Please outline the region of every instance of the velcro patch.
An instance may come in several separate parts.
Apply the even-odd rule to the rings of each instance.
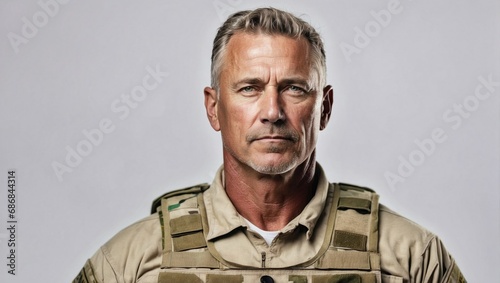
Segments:
[[[192,232],[202,231],[202,220],[200,214],[189,214],[191,215],[186,215],[176,218],[170,220],[171,235],[174,237],[180,235],[188,233],[194,233]]]
[[[355,233],[339,230],[338,230],[334,232],[334,237],[333,246],[339,248],[344,248],[362,251],[366,251],[367,237],[367,236]]]
[[[205,238],[202,232],[197,232],[199,233],[189,234],[173,238],[172,238],[174,249],[175,252],[199,248],[202,248],[207,246],[205,239]]]

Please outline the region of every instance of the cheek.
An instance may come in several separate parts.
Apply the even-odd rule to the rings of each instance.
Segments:
[[[322,105],[322,101],[318,99],[314,105],[313,106],[310,114],[310,118],[312,122],[313,126],[314,129],[319,131],[320,125],[321,125]]]
[[[301,125],[299,126],[304,131],[308,132],[313,129],[319,128],[320,123],[320,115],[321,117],[320,108],[317,104],[306,105],[302,107],[298,107],[290,110],[290,119],[295,126]]]
[[[232,105],[229,108],[225,103],[221,103],[219,110],[219,121],[221,128],[221,132],[224,138],[236,137],[241,136],[240,132],[243,126],[244,116],[245,116],[243,110],[239,107]]]
[[[295,113],[295,117],[291,122],[293,128],[301,135],[302,145],[307,148],[313,146],[316,142],[320,127],[321,117],[320,111],[313,106],[307,108],[303,108]]]

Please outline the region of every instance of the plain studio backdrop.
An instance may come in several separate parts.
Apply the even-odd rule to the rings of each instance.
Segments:
[[[439,235],[455,258],[469,282],[488,282],[500,277],[499,218],[499,110],[500,78],[498,1],[426,1],[422,0],[354,1],[244,1],[240,0],[192,1],[1,1],[0,6],[0,217],[0,282],[70,282],[87,259],[107,240],[121,229],[148,214],[152,200],[165,192],[211,180],[222,161],[220,136],[209,127],[203,104],[203,87],[209,85],[210,52],[217,27],[234,11],[266,6],[273,6],[295,13],[316,27],[325,40],[328,68],[328,82],[334,86],[335,98],[332,118],[326,130],[320,133],[317,158],[332,182],[345,182],[371,187],[381,195],[381,202]],[[15,197],[8,195],[8,175],[15,169]],[[9,201],[15,201],[15,229],[9,229]]]

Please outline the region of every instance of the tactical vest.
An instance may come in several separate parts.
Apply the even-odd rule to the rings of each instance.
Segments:
[[[158,283],[193,283],[197,282],[218,283],[280,282],[309,283],[381,283],[380,256],[378,252],[378,195],[370,189],[346,184],[329,184],[329,195],[332,199],[323,245],[315,257],[299,265],[276,269],[245,267],[226,261],[216,250],[212,241],[205,241],[209,229],[203,196],[203,192],[208,189],[209,185],[204,184],[168,193],[153,202],[152,212],[159,212],[162,227],[163,251],[161,270],[158,279]]]

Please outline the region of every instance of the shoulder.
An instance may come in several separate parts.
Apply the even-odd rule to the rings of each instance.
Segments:
[[[119,232],[106,243],[102,246],[107,250],[126,253],[132,252],[136,249],[143,249],[149,246],[157,247],[160,242],[161,244],[161,226],[158,213],[154,213],[130,225]]]
[[[195,195],[204,191],[209,187],[205,184],[199,185],[169,192],[155,199],[151,208],[152,214],[134,223],[120,231],[101,247],[90,259],[86,265],[93,272],[97,282],[139,282],[143,283],[156,282],[162,259],[162,226],[160,219],[159,211],[163,200],[174,206],[180,206],[184,201],[187,195]]]
[[[454,263],[452,258],[446,250],[440,239],[433,233],[407,218],[402,216],[380,204],[379,213],[379,250],[381,257],[381,268],[384,273],[393,275],[397,275],[407,279],[426,278],[442,278]]]
[[[379,240],[381,243],[381,249],[383,246],[382,244],[389,244],[393,247],[400,245],[411,245],[415,247],[415,245],[424,245],[436,236],[435,235],[423,227],[409,219],[395,212],[381,204],[379,207]]]
[[[157,212],[134,223],[120,231],[100,248],[89,261],[92,267],[98,282],[107,282],[111,281],[124,282],[154,282],[144,279],[148,277],[156,278],[161,263],[162,243],[161,226]]]

